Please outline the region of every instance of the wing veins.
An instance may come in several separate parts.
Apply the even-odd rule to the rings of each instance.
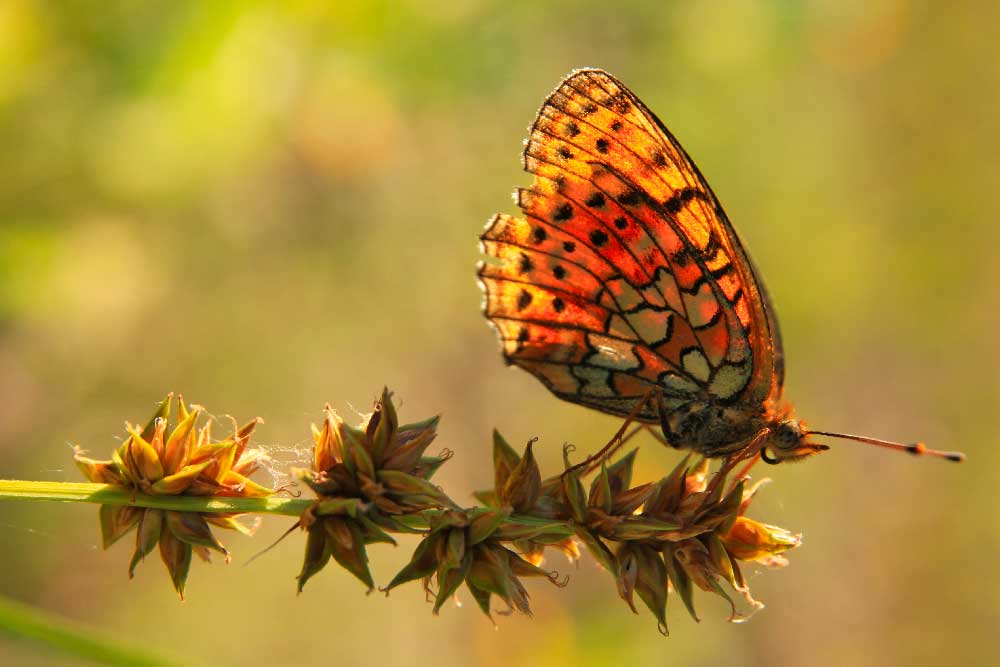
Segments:
[[[590,304],[607,312],[610,314],[623,315],[624,311],[620,310],[620,303],[619,310],[612,310],[589,297],[584,297],[564,289],[540,284],[527,279],[520,279],[512,277],[502,276],[481,276],[492,280],[503,281],[514,284],[526,285],[560,296],[568,297],[571,301],[575,301]],[[636,333],[637,340],[641,340]]]
[[[634,127],[645,134],[654,145],[669,146],[681,158],[682,162],[671,160],[687,186],[702,186],[711,199],[713,204],[718,204],[717,200],[704,178],[696,169],[693,162],[673,136],[660,130],[654,122],[647,127],[638,125],[625,116],[579,88],[571,82],[567,82],[568,86],[574,90],[581,96],[625,119]],[[644,164],[653,167],[652,172],[659,181],[672,193],[678,190],[664,179],[657,168],[625,144],[616,140],[618,144],[623,146]],[[653,114],[634,94],[621,84],[620,89],[641,112],[640,117],[647,121]],[[610,97],[614,97],[597,77],[587,76],[588,80],[592,81]],[[704,202],[701,202],[702,221],[711,221],[713,211],[706,211]],[[615,138],[611,134],[582,118],[578,119],[608,136]],[[696,180],[692,182],[690,176],[694,176]]]
[[[549,328],[592,333],[617,341],[625,343],[630,346],[634,345],[636,341],[611,334],[610,332],[599,331],[585,327],[533,318],[522,318],[507,316],[495,315],[489,317],[493,320],[503,320],[513,322],[521,322]],[[686,371],[669,360],[653,352],[656,357],[660,359],[677,374],[699,386],[708,386],[691,376]],[[638,378],[643,379],[625,370],[615,371]],[[559,362],[568,365],[579,365],[566,362]],[[513,340],[508,338],[501,335],[503,340]],[[557,363],[547,359],[545,363]]]
[[[606,367],[586,362],[572,362],[546,359],[544,360],[526,360],[527,363],[547,364],[570,367],[586,366],[630,376],[637,380],[658,388],[666,397],[691,400],[695,400],[690,393],[679,392],[678,390],[665,387],[658,382],[625,371],[610,369]],[[693,383],[701,387],[707,386],[703,383],[694,379]],[[642,398],[641,394],[635,398]]]
[[[490,319],[525,323],[551,328],[582,332],[592,333],[621,342],[633,345],[635,341],[618,336],[602,331],[592,329],[582,326],[533,318],[521,318],[509,316],[495,315]]]
[[[752,342],[746,334],[736,312],[736,304],[729,302],[717,281],[711,273],[707,266],[700,250],[695,247],[685,236],[681,235],[681,239],[690,258],[699,268],[702,278],[711,288],[716,302],[721,310],[725,309],[737,326],[732,328],[726,327],[731,337],[734,329],[741,331],[741,336],[752,350]],[[653,201],[652,206],[662,217],[670,214],[662,208],[660,203]],[[623,180],[623,182],[635,185],[632,181],[612,167],[608,167]],[[708,358],[707,350],[696,335],[696,340],[701,351]],[[741,281],[740,289],[745,295],[744,286]],[[732,346],[731,341],[727,348],[727,353]]]
[[[727,319],[732,318],[738,325],[739,321],[735,311],[735,304],[731,304],[726,298],[717,281],[711,274],[702,256],[702,251],[696,247],[678,227],[672,215],[654,198],[648,197],[651,207],[665,223],[671,227],[684,247],[687,255],[697,266],[701,275],[700,280],[709,284],[720,310],[726,310]],[[613,234],[636,262],[648,279],[647,285],[653,285],[667,304],[667,300],[648,272],[633,252],[629,244],[623,240],[614,229],[592,213],[584,204],[563,193],[559,193],[563,198],[574,203],[588,215]],[[673,276],[671,258],[645,222],[637,218],[623,206],[619,208],[643,230],[666,260]],[[646,190],[610,164],[597,160],[587,164],[599,164],[617,176],[620,181],[636,191],[646,193]],[[586,148],[557,136],[537,126],[533,131],[543,135],[575,146],[593,157],[597,157]],[[533,156],[536,160],[546,163],[571,176],[586,180],[556,163]],[[711,358],[700,339],[695,333],[695,339],[698,349],[705,355],[706,359]],[[682,297],[681,304],[684,311],[683,318],[695,331],[688,314],[687,305]],[[679,291],[695,294],[700,287],[700,281],[694,284],[690,290],[685,290],[678,284]],[[651,346],[646,347],[658,357],[675,368],[680,368],[661,355],[655,352]],[[587,180],[593,187],[614,199],[613,195],[592,181]],[[688,375],[686,371],[682,371],[684,375],[696,383],[701,384],[698,380]],[[727,325],[727,333],[731,339],[735,331]],[[729,342],[723,360],[727,357],[733,341]],[[743,338],[750,347],[751,341],[743,334]],[[715,366],[710,364],[714,375]],[[535,174],[539,178],[548,178]]]
[[[613,227],[593,214],[588,207],[578,200],[570,197],[563,193],[559,193],[562,197],[575,203],[583,211],[611,233],[625,250],[633,259],[648,280],[642,285],[632,285],[643,288],[652,286],[660,296],[664,303],[668,302],[666,296],[655,281],[655,272],[652,276],[629,245]],[[569,171],[559,164],[538,157],[532,156],[535,160],[547,164],[568,175],[585,181],[604,194],[610,199],[614,200],[615,196],[592,181]],[[633,214],[619,205],[620,210],[630,217],[636,225],[643,229],[664,258],[671,270],[670,260],[657,239],[651,234],[645,224],[635,218]],[[535,128],[537,132],[546,136],[562,140],[562,139],[540,128]],[[589,244],[589,240],[580,239],[596,253],[600,254],[598,250]],[[582,149],[592,157],[597,157],[585,149]],[[536,178],[544,178],[548,178],[536,174]],[[592,161],[586,161],[587,164],[596,164]],[[686,311],[683,318],[687,319]],[[606,165],[601,162],[595,162],[599,164]],[[682,307],[686,308],[682,301]]]
[[[595,250],[594,254],[614,272],[607,278],[602,278],[585,265],[573,260],[567,259],[568,255],[560,255],[542,250],[534,247],[518,243],[493,239],[485,239],[490,242],[509,246],[523,251],[527,251],[553,258],[567,264],[578,268],[592,277],[598,282],[603,284],[619,275],[617,268],[601,256]],[[575,235],[571,235],[564,229],[531,214],[526,214],[526,217],[542,225],[578,239]],[[482,268],[478,274],[482,276]],[[622,304],[618,304],[620,309]]]
[[[601,165],[617,175],[622,182],[631,186],[633,190],[647,194],[646,189],[623,177],[619,171],[603,160],[601,156],[596,155],[587,148],[579,144],[556,135],[542,128],[535,126],[532,131],[572,145],[596,159],[586,163]],[[640,220],[624,207],[618,206],[622,211],[631,218],[636,225],[641,228],[650,239],[663,257],[669,271],[672,276],[676,275],[673,262],[668,252],[664,249],[659,240],[644,221]],[[690,256],[692,249],[698,250],[690,242],[687,236],[677,224],[672,214],[660,207],[656,210],[664,220],[671,228],[680,241],[684,244]],[[653,285],[666,304],[666,296],[655,282],[655,274],[651,277],[643,266],[644,273],[650,278],[645,285]],[[625,148],[643,164],[649,164],[646,160],[625,144],[612,137],[617,143]],[[559,165],[548,160],[532,156],[536,160],[550,165],[570,175],[575,175]],[[601,128],[579,117],[578,120],[607,136],[613,136],[608,134]],[[687,305],[681,298],[681,305],[684,311],[683,313],[675,312],[686,320],[690,321]],[[597,185],[592,181],[588,181],[598,190],[607,195],[614,201],[615,195]],[[633,258],[641,265],[637,257],[631,251],[627,244],[622,241],[621,236],[615,235],[629,251]],[[657,174],[657,178],[669,189],[673,192],[678,191],[668,184]],[[602,221],[599,221],[614,233],[616,231]],[[649,201],[658,203],[653,197],[649,195]],[[586,97],[599,104],[599,102],[588,96]],[[697,291],[697,284],[691,289]],[[580,208],[587,210],[582,204]],[[689,293],[695,292],[683,289]],[[576,203],[581,204],[576,200],[572,200]],[[571,199],[564,195],[565,199]],[[563,112],[553,106],[558,111]],[[678,289],[682,289],[678,284]]]

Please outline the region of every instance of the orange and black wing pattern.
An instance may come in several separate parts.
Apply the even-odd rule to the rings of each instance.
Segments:
[[[661,391],[668,410],[680,410],[694,401],[755,408],[780,398],[784,370],[776,321],[749,259],[713,192],[683,149],[651,111],[619,81],[600,69],[575,70],[546,100],[533,125],[524,154],[524,168],[535,176],[532,186],[515,194],[524,217],[494,216],[481,238],[486,260],[478,268],[485,295],[485,314],[500,333],[505,359],[536,375],[558,397],[612,414],[627,415],[655,387]],[[638,415],[643,421],[658,421],[651,406]]]

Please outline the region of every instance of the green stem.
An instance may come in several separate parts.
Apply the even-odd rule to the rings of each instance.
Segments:
[[[120,505],[169,510],[208,513],[243,513],[270,514],[299,517],[315,500],[299,498],[253,498],[210,496],[150,495],[120,487],[103,484],[89,483],[0,480],[0,499],[93,503],[107,505]],[[534,517],[513,515],[507,518],[506,522],[529,527],[546,527],[548,535],[563,533],[568,536],[574,534],[571,526],[555,521]],[[436,509],[394,518],[413,528],[426,528],[430,517],[442,511]]]
[[[308,499],[286,498],[255,498],[207,496],[163,495],[148,495],[125,488],[103,484],[85,483],[48,482],[13,480],[0,480],[0,498],[11,498],[27,500],[42,500],[62,502],[85,502],[109,505],[127,505],[139,507],[181,511],[190,511],[212,513],[256,513],[298,516],[313,502]]]
[[[178,663],[146,648],[125,644],[61,617],[0,596],[0,636],[5,636],[59,651],[66,655],[103,665],[129,667],[164,667]]]

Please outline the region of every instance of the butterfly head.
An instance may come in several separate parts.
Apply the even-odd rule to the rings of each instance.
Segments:
[[[760,452],[762,460],[770,464],[799,461],[830,448],[826,445],[808,441],[810,434],[798,420],[786,419],[777,422],[772,426],[770,435]]]

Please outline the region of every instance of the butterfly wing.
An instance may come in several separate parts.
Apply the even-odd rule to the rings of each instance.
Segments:
[[[536,176],[532,187],[516,193],[524,218],[496,215],[481,238],[487,259],[478,272],[486,295],[485,312],[500,334],[506,359],[536,375],[557,396],[613,414],[627,415],[654,386],[662,390],[668,409],[679,410],[693,401],[756,407],[780,397],[784,369],[776,320],[746,252],[708,184],[673,136],[631,91],[603,70],[576,70],[548,97],[535,120],[524,154],[525,169]],[[657,421],[655,410],[647,409],[639,419]]]

